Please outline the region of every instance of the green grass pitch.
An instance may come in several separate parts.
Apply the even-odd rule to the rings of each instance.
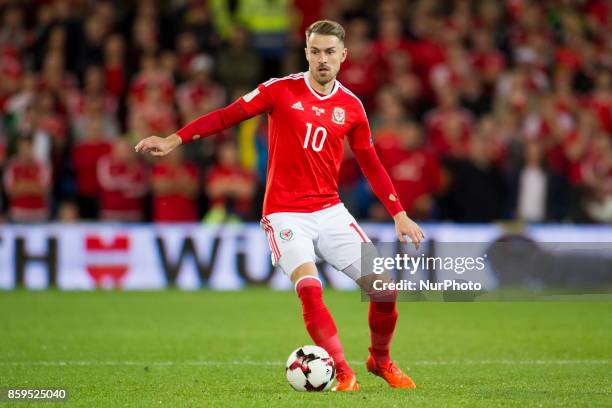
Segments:
[[[20,403],[13,406],[148,407],[259,406],[436,407],[612,406],[612,302],[482,302],[468,303],[408,302],[399,304],[400,316],[392,351],[395,360],[416,380],[417,390],[395,390],[366,372],[364,365],[368,346],[367,307],[357,292],[325,291],[325,299],[337,323],[349,362],[356,371],[363,390],[355,393],[294,393],[284,378],[284,362],[293,348],[311,343],[301,321],[301,309],[294,293],[256,289],[239,292],[56,292],[0,292],[0,387],[65,387],[71,393],[67,403]]]

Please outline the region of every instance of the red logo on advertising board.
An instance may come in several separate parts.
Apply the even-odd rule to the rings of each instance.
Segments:
[[[129,267],[128,261],[128,257],[130,246],[130,241],[128,235],[117,235],[110,240],[108,240],[98,235],[88,235],[86,238],[87,263],[86,268],[88,273],[95,283],[97,287],[102,287],[109,284],[115,287],[121,287],[123,279],[127,275]]]

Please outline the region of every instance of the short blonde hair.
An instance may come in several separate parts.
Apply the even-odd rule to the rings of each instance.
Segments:
[[[344,42],[345,38],[345,31],[343,27],[338,23],[334,21],[328,20],[321,20],[313,23],[306,29],[305,33],[307,42],[311,34],[332,35],[336,37],[341,41]]]

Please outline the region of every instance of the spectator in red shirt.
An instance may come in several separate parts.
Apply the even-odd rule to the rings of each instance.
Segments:
[[[98,218],[99,206],[99,201],[101,192],[101,188],[98,181],[97,170],[99,160],[111,152],[112,146],[103,136],[103,128],[101,120],[93,120],[89,122],[89,127],[84,139],[76,143],[72,151],[72,162],[76,176],[77,192],[77,202],[81,218],[90,219],[94,219]]]
[[[473,28],[475,24],[475,19],[472,10],[473,3],[469,0],[460,0],[458,1],[454,1],[452,14],[446,18],[445,24],[449,29],[454,30],[461,41],[465,40],[469,33]]]
[[[399,127],[395,137],[387,137],[379,143],[377,142],[376,147],[382,162],[388,170],[401,202],[409,215],[418,219],[427,219],[431,217],[434,206],[434,196],[441,190],[441,169],[437,157],[424,148],[421,128],[414,122],[405,122]]]
[[[136,122],[142,122],[146,127],[148,134],[167,134],[176,128],[176,115],[174,111],[173,106],[166,101],[159,87],[150,83],[145,90],[144,100],[140,103],[130,105],[130,115],[129,119],[130,125],[130,130],[139,126]]]
[[[47,163],[38,161],[34,158],[31,138],[22,137],[17,141],[17,153],[8,163],[4,175],[4,184],[9,200],[9,211],[11,220],[15,222],[43,222],[49,219],[49,200],[48,196],[51,183],[51,168]]]
[[[443,87],[438,92],[439,106],[435,109],[427,113],[425,117],[425,125],[427,141],[439,155],[457,158],[463,158],[467,156],[473,125],[473,117],[471,113],[465,109],[459,106],[459,101],[457,92],[450,87]]]
[[[106,88],[110,93],[116,97],[122,96],[126,87],[126,72],[124,64],[125,62],[125,46],[123,38],[119,35],[111,35],[106,41],[104,48],[104,68]]]
[[[184,162],[182,156],[181,151],[177,150],[164,157],[154,165],[152,172],[153,210],[153,220],[156,222],[192,222],[197,220],[197,214],[198,173],[196,165],[190,163]]]
[[[411,43],[404,37],[402,19],[398,16],[386,16],[380,19],[378,27],[378,34],[373,46],[374,56],[379,59],[384,66],[388,66],[389,64],[388,57],[396,52],[403,52],[410,55],[411,47]]]
[[[365,36],[348,36],[346,45],[351,50],[343,64],[338,76],[338,80],[345,86],[352,90],[363,102],[366,107],[373,107],[373,100],[376,92],[383,78],[382,66],[371,41]],[[353,25],[359,26],[358,21]]]
[[[84,75],[84,90],[76,90],[69,96],[68,105],[74,136],[78,139],[83,138],[87,128],[87,122],[91,120],[101,120],[103,127],[102,131],[104,136],[110,139],[118,136],[119,132],[119,127],[116,119],[118,107],[118,102],[116,97],[106,90],[103,68],[93,65],[86,68]]]
[[[363,101],[364,105],[369,108],[373,106],[373,100],[375,93],[381,82],[381,74],[380,65],[375,58],[371,58],[371,51],[370,44],[364,40],[357,39],[348,41],[347,45],[351,50],[351,54],[343,64],[343,68],[338,79],[346,86],[353,90]]]
[[[529,140],[539,140],[542,144],[545,156],[551,169],[558,174],[565,174],[567,169],[567,161],[563,151],[561,143],[565,135],[574,128],[573,118],[567,113],[557,108],[554,99],[549,95],[542,95],[536,108],[525,118],[523,127],[524,137]]]
[[[139,160],[128,141],[124,139],[119,139],[114,142],[111,154],[102,157],[98,162],[97,174],[99,183],[102,189],[101,198],[101,218],[108,221],[141,221],[143,217],[144,196],[147,191],[147,182],[145,168]]]
[[[495,83],[500,76],[506,64],[505,58],[501,52],[494,47],[494,42],[493,33],[485,30],[477,30],[472,34],[473,50],[471,57],[471,61],[474,67],[482,77],[484,83],[489,87],[493,87]]]
[[[162,101],[167,104],[172,103],[175,90],[174,81],[167,71],[165,71],[154,54],[146,54],[140,60],[140,71],[134,77],[130,85],[129,94],[129,105],[132,107],[146,102],[147,96],[147,90],[154,88],[160,92]]]
[[[429,80],[432,87],[437,90],[443,87],[449,87],[458,88],[462,86],[466,78],[475,74],[469,61],[468,56],[463,47],[459,44],[454,44],[446,48],[446,52],[447,56],[446,60],[435,65],[431,70],[429,74]]]
[[[206,222],[214,223],[227,221],[231,222],[250,217],[253,209],[253,201],[257,186],[256,178],[253,173],[245,169],[239,164],[237,150],[234,142],[229,140],[221,143],[217,152],[218,161],[208,172],[205,182],[205,189],[211,204],[211,209],[205,218]]]
[[[602,70],[597,76],[595,89],[589,103],[592,110],[596,113],[603,128],[610,134],[612,134],[612,74],[608,71]]]
[[[566,69],[558,68],[553,75],[553,95],[554,103],[557,109],[567,113],[574,113],[575,115],[578,109],[579,99],[578,95],[574,94],[572,84],[574,73]]]
[[[3,49],[0,45],[0,110],[5,110],[8,101],[12,95],[20,90],[20,82],[23,72],[22,64],[16,54],[16,51],[11,51],[8,47]]]
[[[219,108],[225,103],[226,95],[224,88],[219,85],[212,79],[213,65],[213,59],[206,55],[198,55],[191,60],[190,69],[191,79],[180,86],[177,91],[176,96],[177,104],[184,122],[190,121],[205,113],[212,111]]]
[[[563,151],[568,163],[568,181],[572,187],[577,187],[583,183],[582,166],[592,148],[592,141],[597,134],[601,133],[601,126],[595,114],[586,108],[577,112],[577,124],[575,128],[564,136],[563,145]]]
[[[442,44],[444,32],[453,32],[444,26],[444,22],[439,18],[428,15],[424,13],[416,13],[412,18],[412,26],[418,40],[410,45],[410,53],[413,63],[415,71],[420,77],[425,88],[427,97],[430,98],[434,95],[430,91],[429,77],[431,69],[436,65],[446,60],[445,49]]]
[[[554,58],[557,66],[576,72],[582,68],[584,62],[581,54],[584,49],[589,46],[588,41],[584,38],[582,34],[575,33],[573,34],[568,34],[565,36],[563,44],[556,48]]]

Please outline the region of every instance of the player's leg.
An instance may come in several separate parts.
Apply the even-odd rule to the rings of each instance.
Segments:
[[[333,390],[342,391],[359,390],[354,373],[346,362],[335,323],[329,311],[323,301],[322,287],[315,264],[315,254],[313,241],[316,236],[316,231],[310,224],[307,215],[273,214],[262,220],[262,226],[266,232],[272,252],[273,263],[281,267],[284,273],[291,278],[302,305],[304,323],[308,332],[315,344],[325,349],[335,361],[339,385]],[[353,379],[342,387],[341,378]]]
[[[369,348],[370,354],[379,364],[385,364],[391,361],[390,354],[390,347],[398,317],[398,313],[396,305],[397,295],[396,290],[375,290],[373,284],[373,280],[382,280],[386,281],[390,280],[389,278],[371,274],[361,277],[355,281],[369,297],[368,321],[370,330],[370,335],[371,343]],[[349,268],[356,268],[352,264]]]
[[[303,318],[308,332],[315,344],[325,349],[335,361],[339,386],[342,385],[343,379],[349,379],[348,383],[339,389],[335,387],[335,391],[354,390],[359,388],[353,371],[347,364],[334,320],[323,300],[322,287],[315,264],[311,262],[307,262],[294,270],[291,274],[291,278],[302,304]]]
[[[347,370],[347,368],[343,351],[338,335],[335,323],[330,313],[323,300],[322,287],[315,264],[312,262],[308,262],[294,269],[290,276],[302,305],[303,317],[306,328],[310,336],[316,345],[324,348],[334,360],[339,371]]]
[[[356,282],[369,297],[369,305],[368,320],[370,331],[371,344],[369,349],[368,370],[383,377],[392,387],[413,388],[414,384],[410,378],[400,371],[390,358],[390,347],[398,318],[397,303],[397,293],[393,290],[375,290],[373,286],[374,280],[391,281],[389,274],[377,275],[369,271],[362,271],[362,253],[366,258],[376,256],[376,250],[373,245],[361,246],[370,242],[368,237],[344,206],[336,206],[320,218],[322,229],[316,249],[323,255],[324,259],[337,269],[342,271]],[[363,265],[370,265],[373,263],[365,261]]]
[[[353,264],[346,268],[351,274],[361,276],[355,281],[369,297],[368,321],[370,330],[370,339],[369,356],[366,363],[368,371],[383,378],[393,388],[415,388],[416,386],[410,377],[403,373],[392,360],[390,356],[390,348],[398,317],[397,304],[397,292],[393,290],[375,290],[374,281],[390,282],[392,280],[388,274],[378,275],[371,273],[363,274],[361,259],[357,265]],[[377,287],[383,287],[380,283]],[[363,263],[370,266],[370,263]]]

